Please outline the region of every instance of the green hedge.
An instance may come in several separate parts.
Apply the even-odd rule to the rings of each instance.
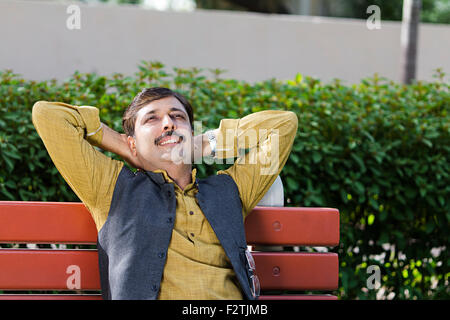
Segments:
[[[299,120],[299,129],[290,158],[281,174],[288,206],[331,207],[338,208],[341,215],[341,244],[332,250],[340,256],[340,288],[335,293],[343,299],[375,299],[376,295],[399,299],[449,299],[449,255],[450,186],[449,175],[450,141],[450,102],[449,83],[444,81],[445,74],[438,69],[435,82],[418,82],[407,86],[396,84],[376,75],[351,86],[342,84],[338,79],[328,83],[298,74],[294,80],[284,81],[273,79],[253,84],[222,77],[222,70],[180,69],[174,68],[172,73],[167,72],[160,62],[142,62],[133,78],[116,73],[108,77],[76,73],[68,80],[61,83],[54,80],[39,82],[25,80],[9,70],[0,72],[0,148],[0,200],[57,201],[79,201],[57,172],[31,122],[31,108],[37,100],[61,101],[77,105],[93,105],[100,109],[102,121],[121,132],[121,115],[135,94],[145,87],[166,86],[185,94],[193,104],[196,120],[202,121],[204,129],[218,126],[220,119],[241,117],[250,113],[267,109],[284,109],[296,112]],[[371,265],[379,265],[381,273],[381,289],[367,289],[368,274],[366,269]],[[228,165],[198,166],[200,178]]]

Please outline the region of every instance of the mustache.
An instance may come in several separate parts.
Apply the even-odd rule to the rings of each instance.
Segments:
[[[162,134],[162,135],[155,139],[155,145],[159,145],[158,144],[161,140],[167,136],[176,136],[181,137],[181,141],[180,142],[184,140],[184,136],[183,135],[178,133],[173,130],[169,131],[167,131]]]

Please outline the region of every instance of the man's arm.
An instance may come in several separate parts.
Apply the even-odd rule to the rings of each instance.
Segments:
[[[103,135],[104,128],[100,125],[99,113],[97,108],[85,106],[80,107],[58,102],[39,101],[33,106],[32,115],[33,123],[56,167],[65,180],[89,210],[99,230],[106,220],[116,180],[124,163],[110,158],[95,149],[94,146],[102,147]]]
[[[248,215],[269,189],[284,166],[291,151],[298,127],[298,120],[295,112],[276,110],[268,110],[254,113],[240,119],[223,119],[218,130],[217,143],[217,157],[222,159],[236,157],[238,158],[231,167],[226,170],[217,172],[219,174],[227,174],[231,176],[237,185],[243,206],[244,218]]]
[[[138,158],[132,154],[127,142],[127,138],[126,134],[121,134],[110,128],[103,123],[101,123],[103,130],[103,136],[102,140],[99,145],[100,148],[104,150],[109,151],[118,155],[132,166],[141,170],[142,166]]]

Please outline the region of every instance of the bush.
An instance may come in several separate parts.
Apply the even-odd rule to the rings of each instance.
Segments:
[[[250,113],[267,109],[283,109],[297,112],[300,126],[291,155],[281,174],[288,206],[335,207],[341,212],[341,244],[332,250],[340,256],[340,287],[337,293],[342,299],[373,299],[378,295],[398,298],[439,299],[449,298],[448,271],[449,258],[448,254],[450,210],[449,181],[450,138],[449,117],[450,101],[449,84],[444,81],[445,74],[438,69],[435,81],[428,83],[420,81],[408,86],[396,84],[376,75],[356,85],[346,86],[337,79],[327,84],[315,79],[298,74],[295,79],[287,81],[269,80],[253,84],[221,77],[223,70],[210,70],[212,75],[209,79],[198,68],[184,69],[174,68],[174,74],[168,74],[160,62],[142,62],[134,78],[115,73],[109,77],[76,72],[69,80],[59,83],[54,80],[39,82],[25,80],[11,71],[0,72],[0,105],[2,112],[0,118],[0,199],[31,201],[79,201],[56,170],[31,122],[31,108],[37,100],[60,101],[77,105],[91,105],[99,107],[102,121],[121,133],[121,117],[125,108],[143,87],[167,86],[187,96],[194,107],[196,120],[202,121],[204,130],[218,126],[220,119],[241,117]],[[381,289],[367,289],[369,265],[378,265],[381,272]],[[228,166],[215,164],[211,166],[197,165],[200,177],[204,177]],[[117,155],[107,154],[117,159]]]

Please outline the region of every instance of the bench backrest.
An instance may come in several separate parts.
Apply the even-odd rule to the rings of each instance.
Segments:
[[[0,299],[101,299],[97,254],[96,249],[51,249],[7,248],[3,245],[0,251],[0,283]],[[26,243],[39,244],[72,244],[95,245],[97,237],[95,225],[89,213],[82,203],[44,202],[0,201],[0,244],[16,244]],[[331,294],[310,295],[298,294],[299,291],[334,290],[338,288],[339,265],[337,254],[326,252],[264,252],[252,251],[254,257],[263,295],[259,299],[338,299]],[[339,244],[339,210],[331,208],[257,207],[247,218],[245,224],[247,241],[250,246],[311,246],[331,247]],[[48,294],[48,291],[63,291],[71,294]],[[297,294],[285,294],[294,290]],[[281,292],[286,295],[274,295]]]

